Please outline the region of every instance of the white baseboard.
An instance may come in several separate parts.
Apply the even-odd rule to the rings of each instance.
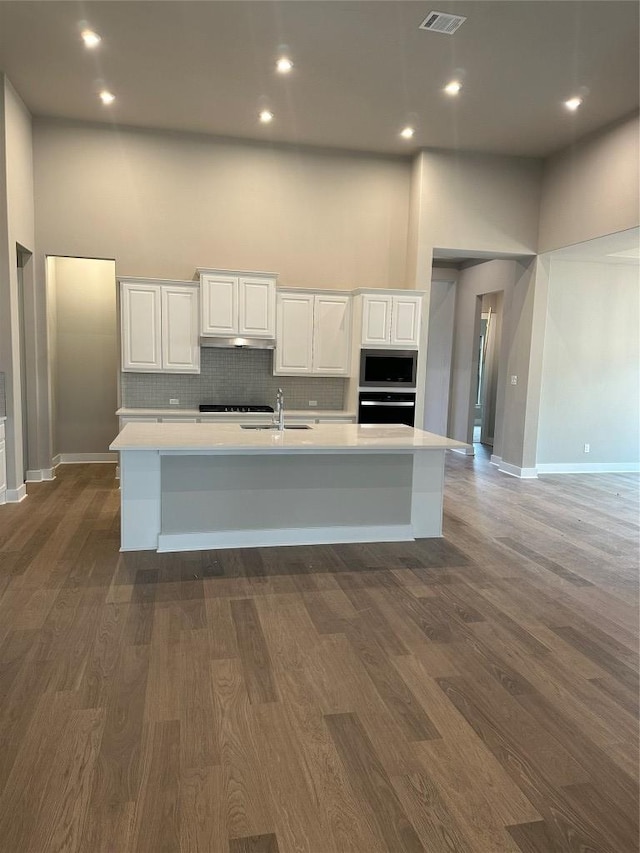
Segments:
[[[61,464],[75,464],[98,463],[112,463],[117,464],[118,460],[118,453],[105,453],[61,453],[56,455],[53,460],[54,468]]]
[[[28,470],[26,476],[26,482],[35,483],[35,482],[50,481],[55,479],[55,474],[53,466],[52,468],[38,469]]]
[[[467,445],[463,448],[450,448],[451,452],[456,453],[467,456],[474,456],[475,454],[474,449],[472,445]]]
[[[524,479],[536,478],[541,474],[572,473],[640,473],[640,463],[543,463],[537,464],[535,468],[520,468],[509,463],[504,463],[501,457],[492,454],[490,460],[491,464],[497,466],[501,472]]]
[[[571,473],[636,473],[640,472],[640,463],[610,463],[603,462],[599,463],[542,463],[537,465],[537,470],[539,474]]]
[[[158,535],[158,552],[165,552],[247,547],[324,544],[358,542],[412,541],[414,537],[411,525],[390,525],[386,526],[340,526],[319,528],[261,529],[165,534]]]
[[[536,467],[530,468],[523,468],[501,460],[498,467],[500,472],[522,479],[533,479],[538,477],[538,470]]]
[[[5,495],[6,493],[6,503],[17,503],[22,501],[27,497],[26,484],[22,483],[17,489],[7,489]]]

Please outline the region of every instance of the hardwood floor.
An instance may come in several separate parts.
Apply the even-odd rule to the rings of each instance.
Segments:
[[[635,853],[638,849],[638,478],[631,475],[561,475],[523,482],[500,474],[483,459],[450,455],[447,462],[445,537],[408,543],[228,550],[171,555],[141,552],[119,555],[119,496],[110,465],[60,467],[55,482],[31,485],[26,502],[0,508],[0,853],[79,851],[83,853],[419,853],[555,853]]]

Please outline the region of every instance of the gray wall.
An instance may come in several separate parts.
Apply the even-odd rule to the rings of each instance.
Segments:
[[[409,161],[356,154],[324,152],[220,140],[199,136],[59,123],[39,119],[35,124],[36,197],[39,251],[48,254],[116,259],[118,275],[191,279],[197,266],[275,271],[281,284],[316,288],[397,287],[404,286],[411,167]]]
[[[446,435],[448,427],[449,393],[450,389],[456,292],[457,271],[450,281],[435,279],[431,282],[429,313],[429,322],[425,380],[424,429],[437,434]]]
[[[638,196],[639,176],[639,123],[636,115],[560,153],[546,161],[543,175],[538,252],[544,252],[635,227],[640,223],[640,210]]]
[[[539,464],[562,463],[576,464],[636,463],[640,461],[640,398],[640,354],[638,321],[640,316],[640,286],[638,266],[551,260],[547,316],[543,361],[537,460]],[[583,453],[584,443],[590,443],[590,454]]]
[[[117,380],[119,364],[115,268],[113,261],[75,258],[51,258],[55,270],[50,295],[54,303],[52,377],[54,393],[54,453],[107,453],[109,444],[117,433]]]
[[[32,252],[34,248],[34,214],[31,116],[5,76],[0,73],[0,368],[6,375],[5,387],[7,412],[6,437],[7,481],[9,496],[14,498],[24,479],[25,457],[22,436],[22,412],[29,402],[22,395],[20,356],[20,333],[17,260],[16,248],[17,244]],[[25,295],[25,325],[28,329],[31,379],[35,377],[35,350],[37,343],[33,330],[34,304],[33,263],[29,261],[23,272]]]
[[[534,255],[537,249],[538,223],[542,161],[524,158],[431,151],[424,151],[419,154],[414,170],[415,191],[412,196],[410,232],[417,256],[415,268],[415,287],[420,288],[428,287],[431,277],[433,250],[450,251],[457,257],[505,256]],[[416,236],[413,220],[420,220]]]

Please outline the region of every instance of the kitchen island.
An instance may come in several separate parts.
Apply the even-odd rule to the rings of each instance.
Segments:
[[[402,425],[319,424],[307,429],[253,429],[248,424],[128,423],[109,447],[120,453],[121,500],[121,550],[183,551],[219,548],[348,542],[398,541],[441,536],[445,450],[465,447],[464,443]]]

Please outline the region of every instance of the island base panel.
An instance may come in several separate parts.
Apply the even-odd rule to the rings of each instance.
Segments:
[[[160,531],[160,496],[161,478],[160,457],[157,452],[139,451],[122,451],[120,461],[121,513],[121,550],[156,550]]]
[[[146,451],[126,451],[122,453],[122,550],[154,550],[169,551],[296,544],[405,540],[441,536],[444,450],[413,453],[374,453],[270,456],[163,454]]]

